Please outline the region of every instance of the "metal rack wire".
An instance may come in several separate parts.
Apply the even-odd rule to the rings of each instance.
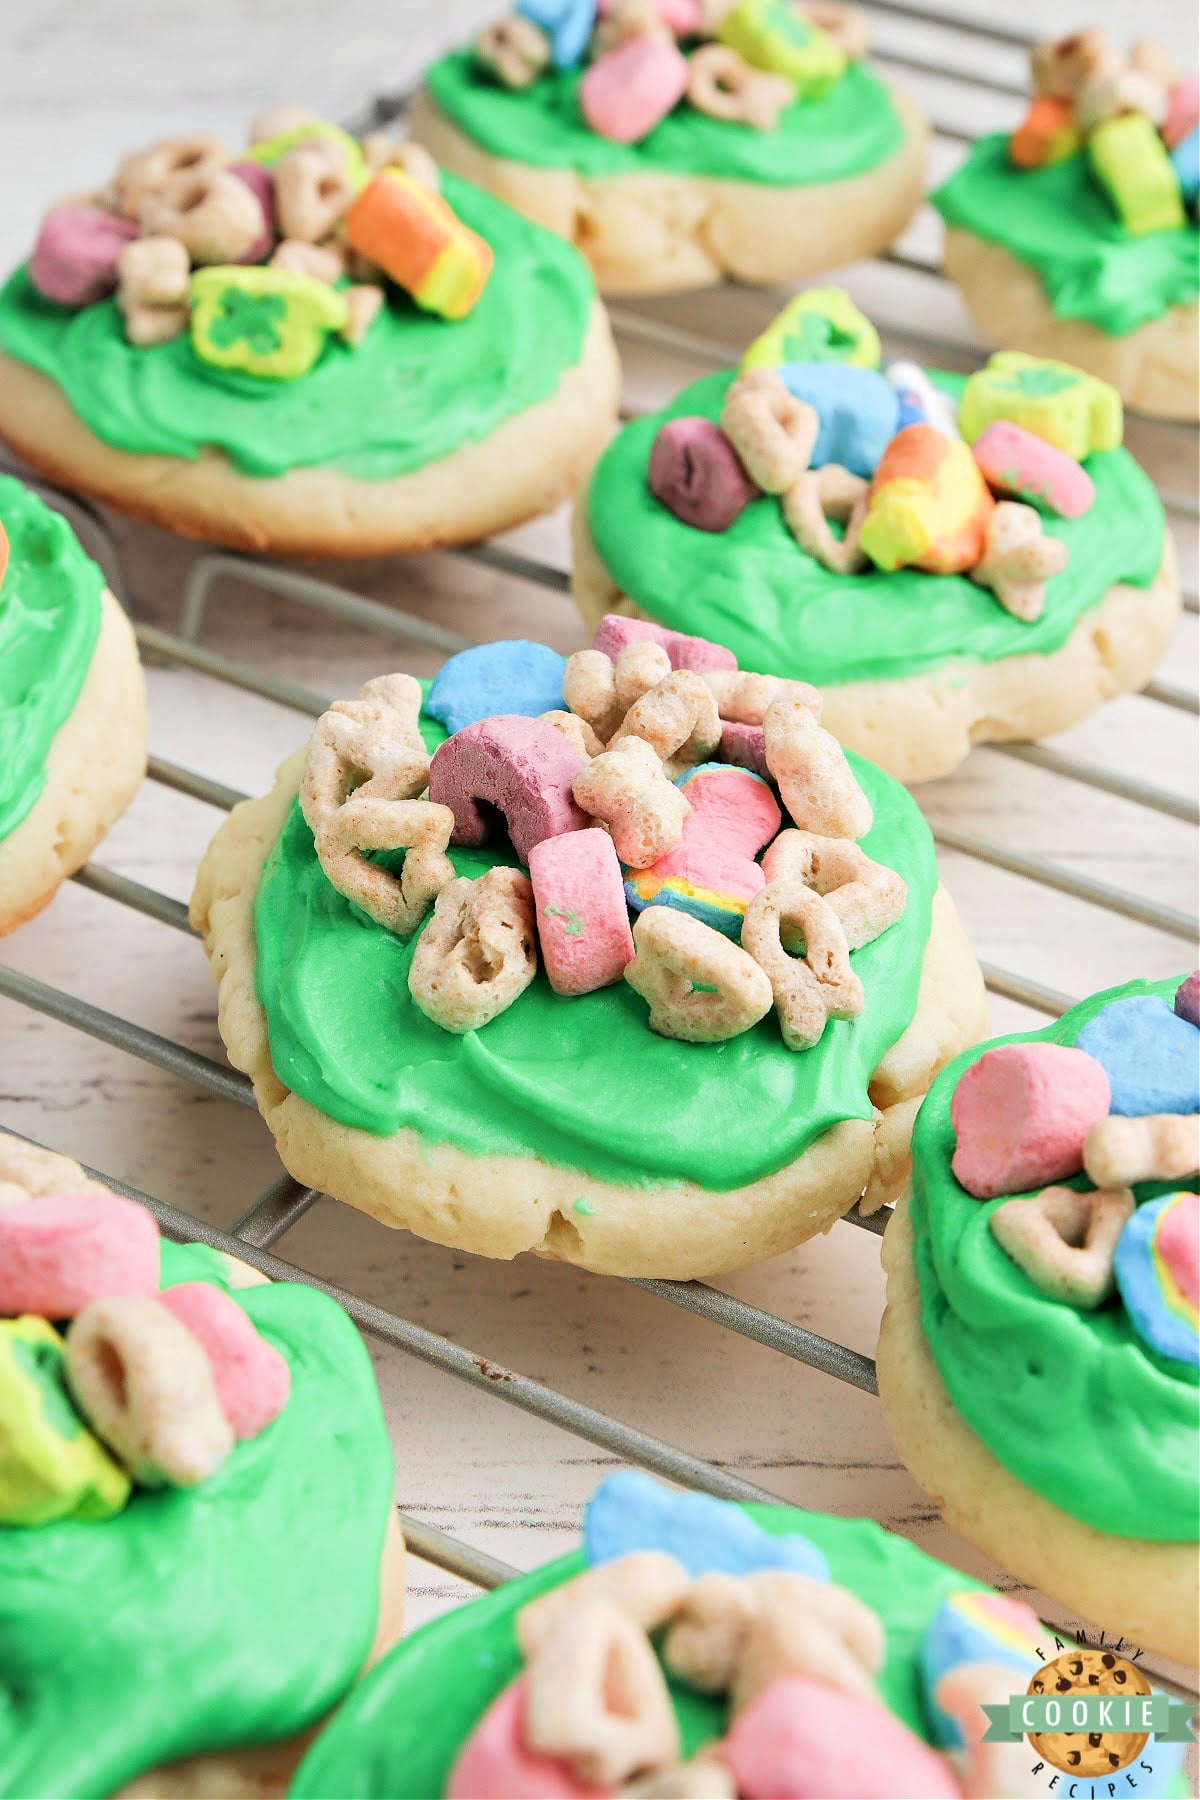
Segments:
[[[337,1204],[281,1174],[222,1231],[99,1170],[91,1173],[150,1208],[168,1236],[199,1241],[241,1257],[272,1278],[306,1282],[333,1296],[367,1334],[625,1460],[679,1483],[733,1500],[771,1500],[769,1491],[330,1283],[275,1255],[275,1247],[314,1206]],[[213,552],[195,557],[182,588],[175,631],[138,621],[136,632],[144,654],[315,718],[330,697],[208,649],[202,642],[211,591],[230,576],[268,595],[334,617],[349,628],[383,632],[425,648],[452,653],[469,641],[426,619],[354,593],[336,581],[239,555]],[[0,995],[114,1047],[227,1103],[254,1108],[250,1084],[241,1074],[128,1019],[0,963]],[[701,1282],[643,1280],[632,1284],[658,1299],[867,1392],[876,1391],[871,1358]],[[943,847],[1185,940],[1195,940],[1198,922],[1181,912],[963,830],[941,824],[934,835]],[[953,60],[961,44],[976,52],[1027,47],[1030,38],[1005,26],[956,24],[901,0],[876,0],[880,19],[947,26],[941,57],[888,47],[879,60],[887,65],[1014,99],[1022,92],[1016,81],[981,79]],[[1198,823],[1196,803],[1057,749],[1022,744],[992,748],[1065,780],[1117,796],[1184,823]],[[401,1515],[409,1544],[419,1556],[470,1583],[490,1588],[517,1572],[505,1563],[412,1516]],[[191,930],[180,901],[93,862],[74,878],[82,887],[184,934]],[[628,341],[725,364],[737,359],[735,344],[686,332],[629,307],[611,309],[617,332]],[[499,545],[483,543],[455,553],[470,562],[563,597],[568,590],[566,571]],[[1009,969],[984,964],[988,989],[1053,1018],[1075,1003],[1073,998]],[[243,796],[201,772],[151,757],[149,781],[225,810]],[[45,490],[86,525],[119,599],[130,600],[121,551],[103,516],[84,501]],[[970,347],[923,336],[910,322],[879,320],[882,334],[927,345],[949,364],[970,357]],[[1155,704],[1195,714],[1197,696],[1157,681],[1145,691]],[[395,118],[408,96],[379,97],[354,124],[359,129]],[[895,252],[881,259],[931,283],[943,279],[931,260]],[[1198,517],[1193,497],[1164,491],[1163,504],[1178,523]],[[934,131],[950,145],[967,143],[970,135],[934,109]],[[882,1235],[888,1214],[864,1218],[854,1211],[849,1223]],[[1198,611],[1194,590],[1184,597],[1189,612]]]

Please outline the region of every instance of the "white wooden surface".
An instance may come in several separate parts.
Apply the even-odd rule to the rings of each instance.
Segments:
[[[619,1284],[535,1262],[499,1265],[429,1247],[325,1201],[281,1244],[279,1252],[440,1333],[746,1476],[792,1502],[878,1518],[964,1568],[992,1573],[939,1522],[890,1449],[874,1399]],[[492,11],[478,0],[431,6],[351,0],[334,12],[312,1],[209,0],[203,9],[133,0],[63,0],[53,7],[23,2],[0,17],[0,260],[22,256],[45,201],[101,178],[123,149],[173,130],[204,127],[236,134],[251,111],[273,99],[298,98],[338,116],[354,112],[372,90],[402,88],[428,53]],[[225,1226],[280,1172],[261,1121],[7,1001],[0,1001],[0,1120]],[[605,1458],[590,1447],[406,1357],[373,1347],[397,1454],[397,1498],[405,1508],[524,1568],[565,1548]],[[928,815],[1188,911],[1195,905],[1195,838],[1186,826],[984,750],[955,775],[920,793]],[[4,962],[220,1059],[211,981],[197,945],[72,884],[46,914],[3,946]],[[1136,975],[1165,976],[1189,963],[1188,947],[1163,934],[951,854],[943,871],[983,958],[1076,996]],[[240,788],[258,792],[306,731],[301,717],[181,669],[150,669],[153,751]],[[215,593],[206,645],[333,694],[391,666],[430,670],[438,659],[226,583]],[[349,567],[349,584],[474,636],[537,635],[568,651],[583,635],[567,601],[443,555]],[[871,1354],[883,1297],[875,1237],[841,1225],[826,1239],[728,1281],[731,1292]],[[218,819],[209,809],[148,782],[96,860],[185,900],[195,864]],[[1191,716],[1133,697],[1080,725],[1063,747],[1175,791],[1195,791],[1196,733]],[[854,270],[849,285],[882,316],[971,342],[956,296],[920,277],[878,268]],[[139,617],[169,625],[192,549],[119,522]],[[736,346],[766,319],[769,301],[735,291],[641,309]],[[1020,53],[893,19],[879,25],[888,46],[955,51],[964,68],[1020,80]],[[660,401],[705,364],[628,346],[626,400],[640,406]],[[1129,440],[1171,489],[1196,493],[1191,436],[1133,426]],[[913,78],[925,96],[974,129],[1012,121],[1016,102]],[[413,1623],[461,1596],[460,1583],[414,1563]],[[1072,7],[1025,4],[994,8],[1015,28],[1066,30],[1082,21]],[[565,567],[565,520],[559,516],[515,534],[514,542]],[[1196,618],[1184,617],[1163,678],[1195,686]],[[1183,7],[1164,0],[1139,7],[1138,26],[1186,39]],[[996,1002],[997,1030],[1043,1022],[1011,1003]],[[1196,589],[1194,530],[1178,521],[1186,584]],[[936,248],[936,226],[922,218],[906,245]]]

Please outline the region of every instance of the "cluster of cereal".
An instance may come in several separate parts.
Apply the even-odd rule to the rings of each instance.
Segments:
[[[409,988],[420,1010],[450,1032],[479,1029],[515,1001],[534,977],[540,954],[555,992],[575,997],[624,980],[649,1003],[652,1030],[693,1043],[719,1042],[747,1030],[775,1007],[786,1046],[801,1051],[818,1043],[828,1020],[858,1017],[865,997],[848,957],[899,919],[907,897],[903,879],[867,856],[856,842],[871,827],[872,810],[837,743],[818,723],[819,696],[808,684],[740,672],[730,652],[708,642],[610,614],[600,625],[594,647],[563,662],[541,646],[488,644],[450,660],[437,679],[437,706],[465,721],[429,758],[419,735],[420,687],[410,676],[381,677],[319,719],[306,759],[299,800],[323,870],[333,885],[385,928],[410,936],[435,905],[410,961]],[[534,651],[550,661],[538,712],[495,714],[490,701],[470,708],[479,691],[504,691],[504,664]],[[479,845],[493,835],[501,818],[527,872],[497,866],[475,880],[455,876],[448,845]],[[373,858],[378,851],[406,851],[398,873]],[[776,790],[795,828],[784,830]]]
[[[28,268],[33,285],[49,300],[78,309],[115,295],[129,342],[143,347],[167,342],[189,329],[196,356],[216,366],[276,379],[295,379],[311,370],[332,332],[353,348],[362,343],[385,298],[385,277],[407,291],[418,305],[454,320],[470,312],[493,266],[491,248],[459,220],[439,192],[438,168],[425,150],[377,131],[361,140],[294,107],[275,107],[253,122],[247,148],[234,156],[218,138],[202,134],[166,140],[125,157],[104,192],[54,206],[42,223]]]
[[[870,25],[861,9],[832,0],[793,5],[785,0],[519,0],[515,12],[487,29],[475,44],[476,60],[493,78],[511,89],[526,89],[549,69],[572,70],[588,62],[578,86],[578,104],[586,124],[597,133],[619,143],[638,143],[682,102],[719,120],[770,130],[793,101],[820,99],[841,76],[849,62],[866,56]]]
[[[983,1744],[982,1701],[1000,1701],[1038,1665],[1039,1621],[1028,1607],[992,1594],[956,1593],[938,1609],[925,1632],[913,1678],[925,1704],[933,1748],[888,1710],[876,1684],[886,1656],[884,1623],[860,1597],[830,1579],[824,1557],[803,1538],[773,1538],[717,1501],[680,1496],[678,1528],[651,1535],[670,1547],[615,1552],[523,1607],[513,1621],[524,1668],[487,1709],[455,1761],[446,1789],[448,1800],[553,1794],[565,1800],[601,1795],[706,1800],[781,1794],[922,1794],[934,1800],[1027,1793],[1026,1746]],[[726,1729],[686,1758],[668,1682],[728,1704]],[[639,1501],[645,1477],[620,1477]],[[602,1487],[592,1507],[612,1508]],[[673,1497],[663,1496],[655,1512],[670,1509]]]
[[[914,362],[882,362],[878,333],[840,289],[820,289],[797,295],[748,351],[726,395],[719,424],[704,416],[674,417],[659,429],[648,464],[651,491],[677,518],[698,529],[723,533],[758,495],[778,496],[786,524],[803,550],[835,574],[857,574],[873,566],[886,572],[905,566],[937,574],[966,573],[1018,618],[1034,622],[1044,610],[1047,582],[1068,563],[1068,547],[1044,532],[1040,510],[1075,519],[1092,507],[1095,486],[1081,462],[1094,451],[1119,446],[1123,430],[1121,401],[1113,388],[1071,366],[1002,351],[966,383],[958,408]]]
[[[1038,1042],[998,1046],[979,1059],[959,1081],[951,1104],[956,1143],[952,1167],[959,1184],[977,1199],[1021,1194],[993,1209],[987,1223],[1000,1245],[1044,1294],[1080,1310],[1095,1310],[1118,1292],[1139,1337],[1159,1358],[1193,1369],[1200,1367],[1200,1198],[1185,1190],[1137,1204],[1133,1190],[1140,1183],[1185,1180],[1200,1174],[1200,983],[1199,972],[1180,984],[1173,1009],[1150,995],[1113,999],[1082,1029],[1074,1047]],[[1083,1173],[1094,1186],[1089,1190],[1057,1185]]]
[[[1102,27],[1035,44],[1031,54],[1033,99],[1025,119],[1009,140],[1009,155],[1017,166],[1033,168],[1054,164],[1084,148],[1093,174],[1110,199],[1125,229],[1135,235],[1184,227],[1187,207],[1194,208],[1200,188],[1200,90],[1195,72],[1186,76],[1163,46],[1153,39],[1139,39],[1125,57]]]
[[[124,1508],[134,1483],[148,1487],[196,1485],[216,1473],[236,1442],[256,1435],[277,1416],[288,1398],[291,1371],[285,1359],[260,1337],[245,1311],[220,1287],[201,1280],[160,1289],[160,1244],[157,1224],[143,1207],[83,1181],[77,1165],[15,1139],[0,1136],[0,1526],[35,1526],[64,1518],[105,1519]],[[264,1280],[246,1265],[228,1262],[232,1286]]]

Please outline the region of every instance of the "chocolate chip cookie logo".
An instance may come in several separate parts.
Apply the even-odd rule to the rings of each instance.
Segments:
[[[1115,1775],[1138,1760],[1152,1736],[1162,1743],[1187,1743],[1193,1734],[1190,1727],[1191,1704],[1153,1693],[1147,1679],[1131,1660],[1107,1648],[1081,1646],[1064,1652],[1034,1673],[1024,1696],[1015,1695],[1006,1703],[984,1705],[991,1722],[983,1742],[1016,1742],[1024,1735],[1039,1759],[1062,1773],[1087,1780]]]

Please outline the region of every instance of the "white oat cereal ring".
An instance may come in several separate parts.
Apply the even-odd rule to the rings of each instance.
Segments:
[[[493,23],[475,41],[475,54],[477,61],[507,88],[518,90],[529,87],[550,61],[551,47],[548,37],[533,20],[513,13]]]
[[[690,670],[676,670],[642,695],[627,712],[609,742],[611,747],[631,736],[644,739],[657,753],[672,779],[690,766],[710,760],[720,742],[721,726],[715,698],[701,676]]]
[[[579,806],[608,829],[619,860],[629,868],[647,868],[679,843],[685,821],[693,809],[684,792],[668,779],[653,747],[640,738],[633,737],[620,740],[614,747],[588,762],[575,778],[572,795]]]
[[[409,800],[420,794],[428,782],[429,757],[417,726],[422,700],[420,685],[411,675],[395,674],[369,680],[354,700],[336,702],[318,720],[308,746],[299,799],[305,820],[313,830],[354,793],[361,799]]]
[[[452,809],[421,799],[395,800],[365,798],[358,793],[321,819],[314,832],[314,843],[321,868],[333,886],[383,928],[405,937],[410,936],[441,891],[455,879],[454,867],[446,853],[455,824]],[[368,851],[406,851],[401,870],[397,875],[368,859]]]
[[[610,1787],[643,1770],[676,1762],[680,1750],[678,1725],[662,1672],[646,1633],[622,1609],[595,1598],[566,1612],[528,1665],[525,1676],[524,1735],[526,1748],[537,1755],[565,1760],[575,1778],[590,1785]]]
[[[335,243],[318,244],[295,238],[285,238],[277,245],[270,258],[270,266],[306,276],[331,286],[346,274],[345,256],[341,247]]]
[[[873,941],[899,919],[903,912],[907,893],[906,883],[898,873],[872,859],[853,841],[799,830],[785,830],[771,843],[761,861],[767,880],[797,880],[824,898],[841,923],[850,951]]]
[[[707,43],[697,49],[688,60],[688,101],[699,111],[726,122],[743,123],[764,131],[773,130],[781,112],[795,100],[796,88],[787,77],[756,70],[730,47],[719,43]]]
[[[1069,101],[1076,100],[1088,82],[1114,75],[1122,68],[1122,56],[1104,28],[1093,28],[1035,44],[1030,55],[1033,92],[1037,95],[1045,94]]]
[[[670,1618],[689,1590],[690,1577],[676,1558],[664,1551],[639,1550],[593,1566],[560,1587],[553,1588],[524,1606],[515,1619],[515,1631],[521,1652],[527,1660],[536,1654],[555,1627],[582,1601],[600,1599],[624,1611],[646,1632],[654,1632]]]
[[[132,306],[161,307],[178,307],[187,303],[190,268],[190,260],[186,245],[177,237],[158,234],[140,236],[124,246],[118,259],[118,304],[125,313]]]
[[[1146,1180],[1183,1180],[1200,1172],[1200,1115],[1167,1114],[1132,1117],[1111,1114],[1092,1124],[1084,1140],[1083,1165],[1088,1176],[1098,1188],[1131,1187]]]
[[[434,193],[440,191],[440,171],[432,154],[421,145],[411,140],[397,138],[387,131],[368,132],[360,142],[366,167],[373,173],[389,167],[399,168],[421,186]]]
[[[766,762],[786,808],[797,828],[823,835],[859,839],[870,829],[873,815],[869,801],[853,775],[842,748],[831,734],[817,724],[808,708],[796,699],[776,699],[768,708],[763,721]]]
[[[757,1608],[755,1593],[746,1581],[722,1572],[708,1572],[696,1578],[673,1613],[662,1647],[663,1662],[670,1672],[702,1693],[724,1693],[729,1687]]]
[[[768,976],[785,1046],[796,1051],[808,1049],[820,1041],[828,1018],[848,1019],[860,1016],[864,1005],[863,985],[850,966],[846,938],[839,920],[825,900],[797,880],[783,881],[769,881],[748,904],[742,927],[742,946]],[[803,956],[790,955],[783,945],[784,941],[805,943]]]
[[[762,1019],[772,1006],[772,984],[753,958],[718,931],[687,914],[665,905],[648,907],[639,915],[632,931],[636,955],[624,972],[626,981],[650,1006],[649,1026],[661,1035],[697,1043],[715,1043],[738,1035]]]
[[[803,17],[820,30],[838,46],[849,61],[863,60],[868,53],[872,39],[871,23],[863,8],[836,0],[805,0],[797,9]]]
[[[702,678],[716,699],[721,719],[729,722],[760,726],[770,705],[777,699],[786,698],[801,701],[819,723],[822,702],[819,690],[802,681],[738,670],[709,669],[702,672]]]
[[[883,1664],[885,1644],[883,1628],[879,1616],[847,1589],[829,1581],[816,1581],[790,1570],[748,1576],[746,1584],[754,1594],[754,1611],[735,1665],[730,1686],[731,1711],[735,1716],[776,1680],[790,1676],[806,1676],[864,1700],[876,1697],[875,1678]]]
[[[588,723],[602,743],[606,743],[625,714],[616,701],[614,661],[601,651],[587,649],[573,653],[568,659],[563,674],[563,697],[569,710]]]
[[[1114,1290],[1113,1260],[1117,1241],[1136,1204],[1129,1188],[1112,1188],[1083,1193],[1061,1186],[1049,1186],[1031,1198],[1007,1200],[990,1214],[989,1226],[1000,1245],[1041,1291],[1082,1310],[1096,1309]]]
[[[431,1021],[456,1035],[481,1028],[512,1004],[532,981],[537,965],[534,901],[531,882],[520,870],[497,866],[474,881],[462,876],[453,880],[439,893],[432,917],[418,942],[410,965],[408,985],[415,1002]]]
[[[355,198],[355,187],[346,169],[344,148],[334,139],[317,137],[303,140],[280,158],[275,168],[275,203],[280,232],[283,237],[315,243],[330,236]]]
[[[236,264],[262,239],[264,224],[261,204],[247,184],[224,168],[207,166],[180,173],[145,198],[140,209],[140,223],[145,234],[173,237],[182,242],[194,264]]]
[[[552,725],[578,752],[586,760],[599,755],[604,749],[604,744],[587,720],[571,711],[553,710],[537,715],[541,720]]]
[[[984,555],[969,574],[971,580],[992,590],[1000,604],[1016,617],[1030,623],[1038,620],[1044,608],[1047,581],[1067,565],[1069,550],[1060,540],[1046,536],[1037,509],[1019,502],[1001,501],[995,505],[988,522]]]
[[[754,367],[739,375],[726,392],[720,425],[752,480],[766,493],[780,494],[791,487],[809,466],[821,423],[815,408],[791,393],[775,367]]]
[[[666,648],[650,639],[635,639],[620,649],[614,663],[614,697],[622,718],[639,699],[671,674],[672,666]]]
[[[118,166],[114,180],[114,194],[118,210],[126,218],[140,221],[143,203],[180,175],[200,173],[222,168],[228,160],[227,146],[218,138],[209,134],[193,135],[163,140],[148,148],[126,156]]]
[[[866,566],[868,559],[858,543],[868,507],[869,483],[838,464],[827,464],[816,470],[803,471],[782,496],[783,518],[803,550],[831,572],[842,574],[854,573]],[[832,519],[844,526],[842,539],[836,538],[829,526]]]

